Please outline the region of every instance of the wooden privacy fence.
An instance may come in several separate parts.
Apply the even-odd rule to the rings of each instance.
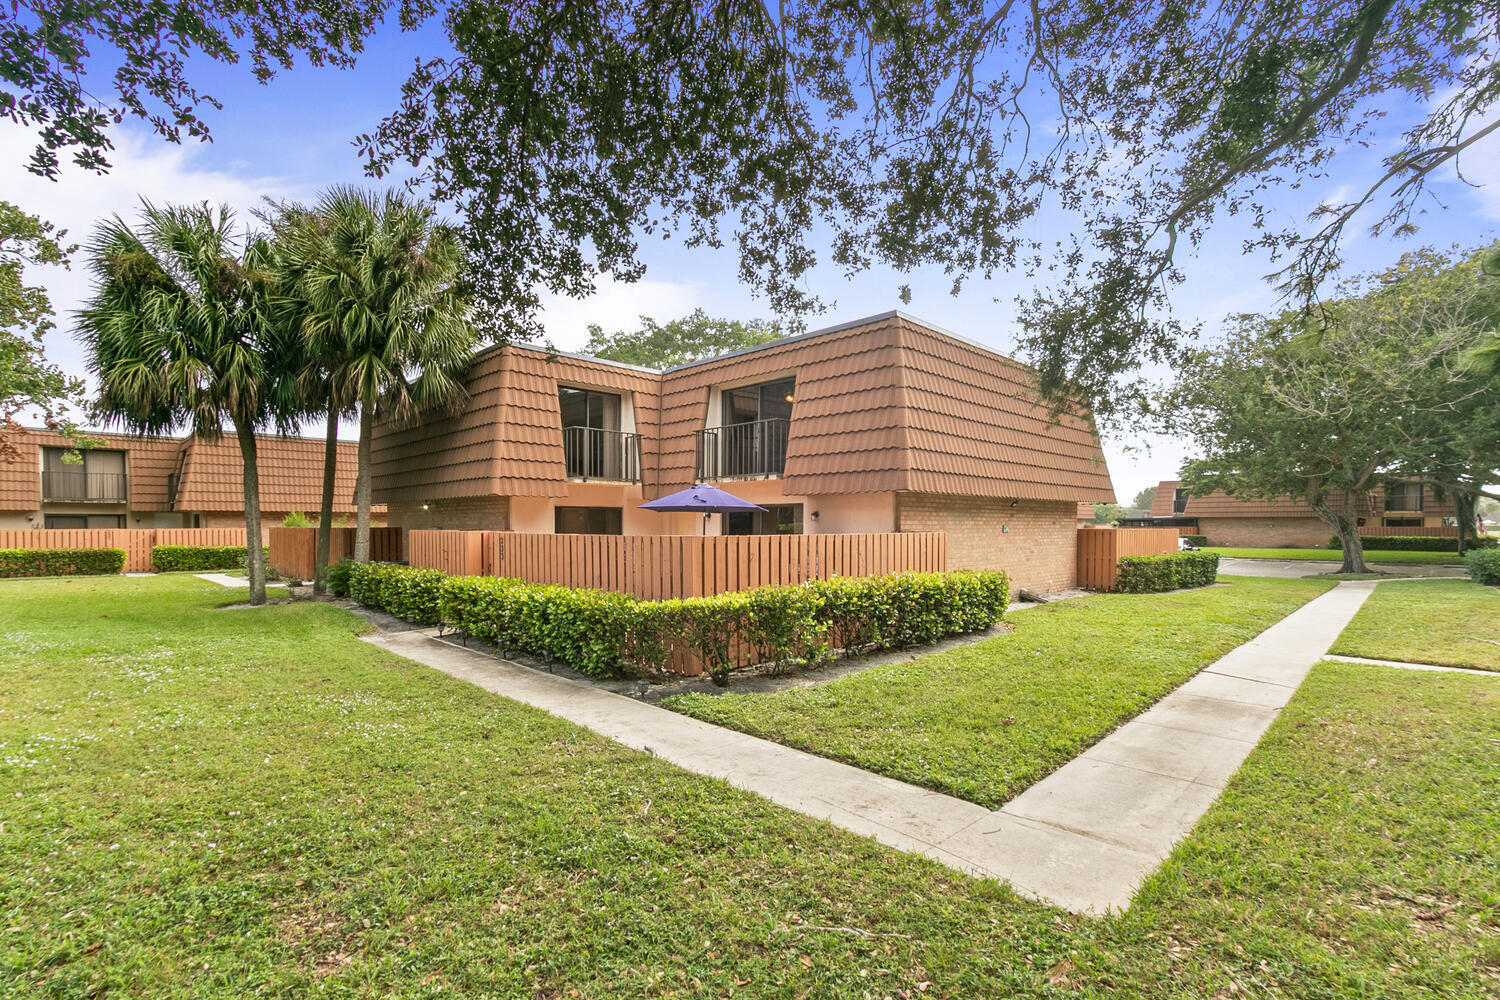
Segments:
[[[0,530],[0,548],[63,549],[122,549],[127,553],[123,572],[149,572],[152,568],[151,549],[158,545],[204,546],[241,546],[245,544],[246,533],[244,528],[200,528],[196,529],[40,529]]]
[[[316,527],[293,527],[275,526],[270,529],[270,566],[281,576],[310,581],[314,577],[316,550]],[[371,558],[376,561],[398,561],[403,559],[400,528],[372,526],[370,530]],[[351,527],[333,527],[330,536],[330,565],[352,556],[355,529]]]
[[[410,530],[407,534],[408,561],[413,565],[439,569],[449,574],[511,577],[533,582],[622,592],[644,599],[663,599],[710,595],[834,576],[865,576],[908,571],[944,571],[947,567],[946,533],[938,532],[764,536],[636,536],[537,534],[507,532]]]
[[[1103,526],[1082,526],[1077,529],[1077,586],[1084,589],[1106,591],[1114,589],[1117,563],[1121,557],[1172,553],[1178,551],[1178,528],[1114,528]]]
[[[1364,536],[1407,536],[1457,538],[1458,529],[1457,525],[1387,527],[1368,523],[1359,527],[1359,535]],[[1334,534],[1330,527],[1329,534]]]

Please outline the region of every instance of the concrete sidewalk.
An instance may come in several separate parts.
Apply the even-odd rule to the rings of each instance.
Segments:
[[[921,853],[967,873],[1008,881],[1020,893],[1078,912],[1096,913],[1127,907],[1136,888],[1203,814],[1314,665],[1367,598],[1376,582],[1344,582],[1202,671],[1150,709],[996,811],[671,712],[642,702],[465,649],[418,631],[369,636],[370,643],[574,722],[632,748],[648,751],[690,771],[725,780],[786,807],[906,851]]]
[[[1258,559],[1223,556],[1220,561],[1219,574],[1230,576],[1251,576],[1285,578],[1296,578],[1337,573],[1343,564],[1339,561]],[[1375,571],[1393,574],[1389,579],[1375,582],[1390,582],[1397,579],[1460,578],[1468,575],[1462,565],[1388,563],[1371,562],[1371,566]]]
[[[1411,662],[1332,654],[1328,654],[1324,659],[1333,661],[1380,666],[1417,671],[1446,672],[1487,677],[1500,680],[1500,671]]]
[[[250,587],[248,578],[234,576],[221,572],[196,573],[194,577],[200,579],[226,587]],[[273,582],[266,582],[267,588],[285,587],[285,583]]]

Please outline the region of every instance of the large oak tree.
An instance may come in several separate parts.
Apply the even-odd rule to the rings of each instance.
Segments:
[[[1363,208],[1381,232],[1409,231],[1428,180],[1500,127],[1485,114],[1500,93],[1496,54],[1500,2],[1346,0],[1152,4],[953,0],[944,4],[640,0],[569,5],[526,0],[503,7],[463,0],[444,15],[456,55],[419,64],[405,87],[400,107],[362,141],[374,171],[415,163],[421,182],[465,213],[472,250],[485,262],[475,281],[496,329],[529,333],[542,293],[587,294],[602,271],[629,280],[642,273],[641,241],[675,234],[694,246],[735,245],[742,279],[763,289],[779,312],[810,305],[804,278],[822,248],[838,269],[943,267],[955,282],[1015,269],[1034,276],[1041,290],[1023,308],[1027,346],[1048,389],[1083,388],[1108,412],[1130,397],[1128,374],[1143,362],[1180,359],[1184,334],[1164,311],[1181,255],[1226,212],[1247,215],[1261,245],[1280,254],[1286,290],[1303,301],[1337,263],[1343,231]],[[1387,151],[1375,182],[1331,205],[1322,179],[1335,152],[1379,141]],[[1059,239],[1033,225],[1044,203],[1078,215],[1078,227]],[[1286,214],[1285,196],[1315,217],[1312,228]]]
[[[1344,572],[1366,572],[1358,528],[1360,518],[1371,513],[1368,496],[1380,482],[1395,478],[1430,482],[1459,499],[1460,512],[1471,513],[1486,484],[1500,477],[1500,381],[1470,359],[1500,318],[1500,278],[1484,273],[1481,252],[1457,257],[1422,250],[1406,256],[1391,270],[1353,284],[1317,312],[1241,317],[1225,342],[1197,352],[1163,403],[1170,430],[1195,438],[1201,455],[1183,466],[1183,483],[1198,495],[1218,488],[1239,497],[1290,498],[1308,503],[1342,541]]]

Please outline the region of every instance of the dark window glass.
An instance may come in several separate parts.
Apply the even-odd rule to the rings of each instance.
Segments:
[[[765,512],[736,512],[725,515],[723,523],[723,535],[756,535],[803,534],[803,505],[799,504],[770,506]]]
[[[1422,487],[1420,483],[1390,483],[1385,486],[1385,506],[1387,510],[1404,511],[1419,511],[1423,509]]]
[[[1188,499],[1188,494],[1186,490],[1178,488],[1174,493],[1173,506],[1173,514],[1179,514],[1185,513]]]
[[[1386,527],[1421,527],[1423,524],[1423,519],[1419,518],[1384,518],[1382,523]]]
[[[71,530],[88,528],[88,517],[84,515],[49,515],[44,517],[44,528],[49,529],[64,529]]]
[[[722,424],[729,425],[775,419],[790,419],[795,389],[795,379],[789,378],[766,383],[723,390]]]
[[[88,500],[122,502],[126,501],[126,453],[120,450],[86,449],[80,451],[77,462],[65,461],[69,449],[57,448],[43,448],[43,500]]]
[[[622,509],[617,507],[556,507],[555,512],[555,532],[561,534],[597,534],[618,535],[622,534]]]

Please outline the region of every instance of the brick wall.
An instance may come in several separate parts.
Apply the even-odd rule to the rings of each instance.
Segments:
[[[431,500],[427,504],[404,502],[390,503],[387,508],[387,521],[390,526],[408,529],[495,530],[508,530],[510,525],[509,512],[509,496],[481,496]]]
[[[1210,546],[1267,548],[1286,547],[1325,548],[1332,532],[1331,528],[1317,517],[1260,518],[1207,518],[1199,517],[1199,532],[1205,536]]]
[[[1076,581],[1077,503],[1071,502],[1037,501],[1000,499],[901,493],[897,495],[897,531],[945,531],[948,536],[948,561],[951,569],[999,569],[1010,575],[1014,587],[1045,593],[1072,588]]]

